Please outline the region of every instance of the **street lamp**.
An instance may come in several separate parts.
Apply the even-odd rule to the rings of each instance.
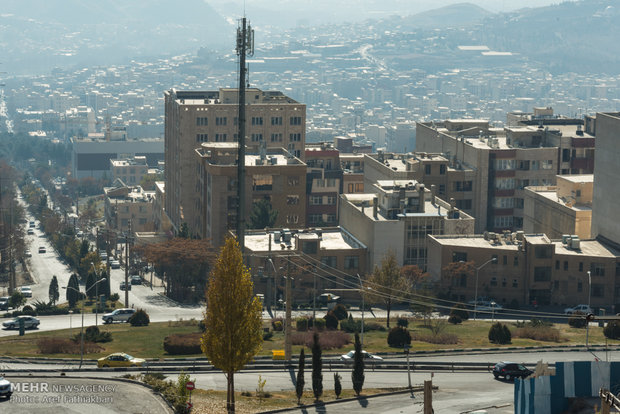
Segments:
[[[99,303],[98,286],[98,282],[93,285],[94,286],[96,286],[96,299],[95,303],[96,309],[96,327],[98,324],[98,313]],[[97,270],[93,261],[91,264],[95,273],[95,276],[98,280],[100,275],[98,273],[97,275]]]
[[[588,312],[590,312],[591,306],[590,308],[591,302],[591,271],[587,271],[589,285],[588,306]],[[588,349],[589,329],[590,322],[587,314],[586,317],[586,349]]]
[[[484,263],[480,266],[476,268],[475,288],[474,311],[474,319],[475,321],[477,317],[478,293],[478,281],[479,273],[480,269],[486,265],[491,262],[496,263],[498,258],[494,257]]]
[[[362,311],[361,332],[361,344],[363,348],[364,332],[364,316],[365,302],[364,297],[365,299],[363,284],[362,286],[362,281],[360,276],[358,272],[356,275],[358,279],[360,286],[360,291],[362,298]]]
[[[80,362],[79,368],[80,370],[83,362],[84,346],[84,305],[85,299],[83,299],[81,308],[82,320],[81,326],[80,355],[81,353]],[[106,278],[101,278],[103,279],[98,280],[95,284],[85,291],[85,295],[87,295],[88,291],[94,287],[98,285],[98,283],[102,282],[106,280]],[[79,296],[80,291],[71,286],[67,286],[62,289],[70,289],[76,291]]]
[[[277,271],[273,261],[271,258],[268,258],[268,262],[271,263],[272,267],[274,271],[274,306],[273,315],[274,319],[276,318],[277,302]]]

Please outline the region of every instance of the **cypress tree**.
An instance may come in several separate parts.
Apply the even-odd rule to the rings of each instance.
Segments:
[[[342,390],[341,380],[341,376],[338,373],[334,373],[334,389],[336,396],[336,400],[337,398],[338,400]]]
[[[312,353],[312,386],[315,399],[318,403],[323,391],[322,378],[323,380],[322,371],[322,352],[320,347],[318,333],[314,332],[313,338]]]
[[[354,350],[355,348],[354,364],[352,374],[352,378],[353,388],[357,396],[359,397],[363,387],[365,377],[364,372],[364,361],[358,332],[355,335],[355,343]]]
[[[296,393],[298,400],[298,405],[300,405],[300,401],[303,394],[304,385],[305,385],[304,377],[305,355],[303,347],[300,354],[299,359],[298,371],[296,381]]]

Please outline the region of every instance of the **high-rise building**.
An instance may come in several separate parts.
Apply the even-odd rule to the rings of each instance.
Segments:
[[[165,143],[166,165],[165,173],[166,189],[166,211],[175,229],[179,229],[182,223],[187,223],[190,234],[199,234],[201,230],[201,221],[196,200],[196,192],[200,190],[198,186],[199,173],[196,169],[195,149],[207,142],[238,142],[238,89],[223,88],[218,91],[178,91],[174,89],[165,92]],[[306,106],[276,91],[264,91],[249,87],[246,91],[246,144],[248,151],[258,153],[259,144],[263,142],[267,148],[284,148],[296,157],[303,159],[304,155],[306,111]]]

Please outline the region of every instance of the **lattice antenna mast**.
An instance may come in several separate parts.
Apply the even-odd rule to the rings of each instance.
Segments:
[[[246,130],[245,126],[246,120],[245,112],[246,84],[247,71],[246,64],[246,55],[252,56],[254,53],[254,32],[251,27],[247,22],[245,16],[241,20],[241,26],[237,30],[236,50],[239,60],[238,118],[238,168],[237,193],[238,197],[237,216],[237,237],[242,254],[244,253],[244,239],[246,223],[245,200],[246,196],[245,191],[245,150]]]

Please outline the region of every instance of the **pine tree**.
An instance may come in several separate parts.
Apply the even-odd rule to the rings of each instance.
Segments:
[[[79,286],[78,277],[74,272],[70,277],[66,291],[66,299],[69,303],[69,308],[74,308],[76,303],[79,298]]]
[[[298,405],[300,405],[301,398],[303,395],[303,391],[305,383],[304,377],[305,359],[305,355],[304,350],[302,347],[299,358],[298,372],[296,380],[296,393],[298,400]]]
[[[315,399],[318,402],[323,392],[323,386],[322,382],[323,378],[322,373],[322,351],[319,342],[318,332],[314,332],[313,338],[312,351],[312,386]]]
[[[49,299],[51,303],[55,305],[59,298],[59,290],[58,281],[56,275],[53,275],[53,277],[50,283],[48,294],[49,294]]]
[[[234,238],[228,238],[222,248],[209,278],[207,293],[207,305],[205,315],[205,331],[201,339],[201,347],[206,356],[215,367],[224,371],[227,378],[227,410],[230,414],[235,412],[234,382],[234,373],[244,367],[260,351],[262,344],[262,306],[260,300],[253,294],[253,285],[249,270],[244,266],[242,253],[237,242]]]
[[[253,203],[252,208],[249,216],[248,227],[252,229],[263,229],[267,227],[272,227],[275,223],[277,219],[278,214],[278,210],[273,210],[270,201],[265,199],[262,199],[258,201]]]
[[[363,387],[365,377],[364,372],[364,362],[361,345],[358,332],[355,335],[355,341],[354,350],[355,348],[354,364],[352,374],[352,378],[353,388],[357,396],[359,397]]]
[[[94,285],[96,283],[97,277],[94,272],[90,271],[92,272],[88,272],[86,279],[85,288],[85,293],[86,291],[88,297],[91,298],[96,295],[95,294],[95,289],[91,289]]]

